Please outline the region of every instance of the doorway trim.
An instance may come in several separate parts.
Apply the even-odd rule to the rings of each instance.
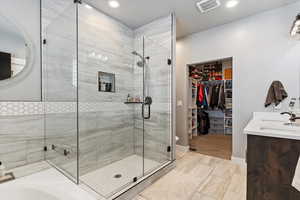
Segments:
[[[186,64],[186,84],[185,97],[185,101],[188,105],[188,101],[189,77],[189,67],[193,65],[199,65],[212,62],[228,60],[231,59],[232,63],[232,84],[233,82],[232,89],[232,144],[231,146],[232,150],[231,157],[231,161],[236,163],[238,164],[245,165],[245,159],[237,157],[234,156],[235,143],[234,142],[236,137],[237,131],[236,132],[237,129],[235,125],[236,123],[236,110],[235,97],[237,96],[235,84],[236,82],[235,78],[236,76],[236,61],[234,56],[230,56],[226,57],[214,58],[198,62],[197,62]],[[187,125],[186,130],[186,134],[188,138],[188,120],[186,116],[186,122]],[[188,106],[187,105],[186,113],[185,113],[187,117],[188,115]],[[190,143],[189,141],[189,145],[190,147]]]

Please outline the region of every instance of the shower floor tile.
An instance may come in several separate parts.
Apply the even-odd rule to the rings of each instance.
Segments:
[[[108,197],[119,191],[121,189],[128,184],[133,182],[133,178],[142,176],[143,172],[143,158],[137,155],[133,155],[126,158],[99,169],[84,175],[80,177],[80,180],[103,196]],[[145,159],[145,172],[150,171],[160,166],[160,163],[149,159]],[[121,177],[117,178],[114,176],[121,175]]]

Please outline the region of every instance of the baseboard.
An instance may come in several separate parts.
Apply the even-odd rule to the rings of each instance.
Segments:
[[[185,153],[188,152],[190,147],[188,146],[176,145],[176,149],[177,151]]]
[[[247,165],[246,160],[243,158],[236,157],[232,156],[231,159],[231,161],[242,166],[246,167]]]

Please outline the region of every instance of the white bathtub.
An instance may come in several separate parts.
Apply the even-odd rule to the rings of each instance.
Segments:
[[[54,169],[50,169],[45,171],[32,175],[9,182],[0,184],[0,199],[7,200],[96,200],[96,198],[66,178]]]

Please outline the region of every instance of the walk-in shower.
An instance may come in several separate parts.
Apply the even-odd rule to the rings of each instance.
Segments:
[[[85,3],[76,3],[72,0],[42,0],[43,50],[43,100],[45,104],[45,145],[48,149],[45,155],[47,161],[77,183],[85,184],[105,198],[111,198],[164,167],[169,165],[174,160],[173,145],[173,87],[173,66],[170,62],[174,54],[174,15],[167,16],[133,30],[120,22],[94,8],[87,7]]]

